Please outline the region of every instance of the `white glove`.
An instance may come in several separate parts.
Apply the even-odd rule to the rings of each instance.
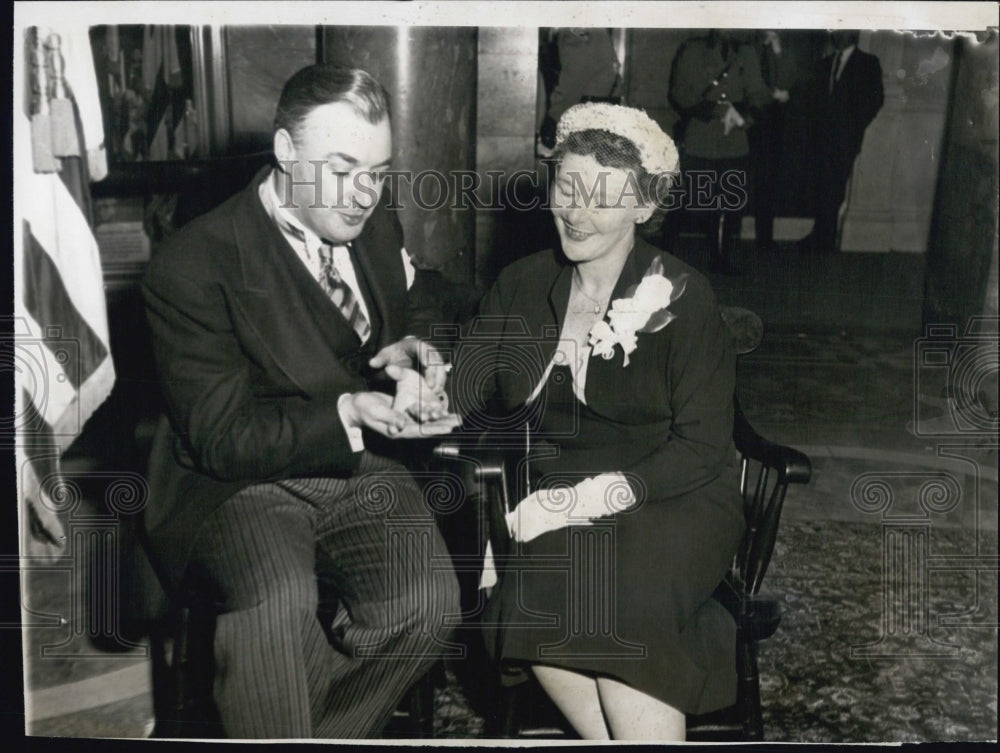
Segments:
[[[746,124],[744,119],[731,103],[729,103],[728,108],[722,119],[724,127],[724,134],[728,135],[731,130],[735,127],[742,127]]]
[[[630,508],[636,504],[635,494],[621,473],[606,473],[587,479],[572,487],[558,487],[534,492],[519,503],[514,510],[506,514],[506,521],[512,537],[518,542],[528,542],[545,533],[572,525],[579,526],[590,526],[592,520],[612,515]]]

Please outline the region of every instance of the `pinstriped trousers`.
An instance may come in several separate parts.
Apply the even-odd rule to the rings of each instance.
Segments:
[[[457,583],[446,546],[416,484],[403,466],[364,451],[358,472],[349,479],[299,479],[252,485],[225,501],[199,532],[189,572],[210,586],[224,605],[217,621],[214,647],[216,666],[214,696],[227,736],[237,738],[377,738],[406,691],[448,647],[451,628],[460,612]]]

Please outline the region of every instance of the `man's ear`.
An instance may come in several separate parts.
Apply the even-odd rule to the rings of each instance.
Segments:
[[[280,169],[284,172],[289,172],[289,168],[288,163],[296,161],[297,155],[293,139],[290,133],[285,128],[280,128],[275,132],[273,140],[273,146],[274,154]]]

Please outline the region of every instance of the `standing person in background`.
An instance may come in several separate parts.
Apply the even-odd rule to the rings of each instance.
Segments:
[[[669,96],[671,103],[680,115],[681,168],[686,181],[694,179],[689,172],[708,174],[708,179],[698,176],[696,186],[688,186],[687,197],[696,199],[696,205],[691,207],[707,237],[709,256],[709,271],[736,275],[735,253],[739,242],[741,219],[746,199],[749,146],[747,130],[759,116],[760,109],[773,98],[762,78],[758,53],[743,35],[729,30],[711,30],[707,36],[688,40],[679,48],[672,70]]]
[[[774,251],[774,234],[773,229],[782,156],[786,132],[786,111],[796,74],[796,61],[783,44],[778,32],[771,30],[765,32],[760,54],[762,77],[773,98],[762,110],[760,118],[756,124],[749,132],[753,170],[753,195],[754,199],[756,251],[769,253]]]
[[[811,233],[799,243],[802,252],[833,253],[837,250],[837,231],[839,211],[846,195],[846,190],[855,159],[860,152],[865,131],[881,107],[884,99],[881,66],[876,56],[857,49],[859,31],[841,30],[830,33],[834,52],[820,60],[815,73],[817,94],[813,125],[816,161],[814,167],[816,182],[814,201],[814,225]]]
[[[549,97],[547,109],[539,130],[539,153],[543,156],[550,156],[555,143],[556,123],[565,111],[577,103],[593,101],[619,102],[623,92],[619,61],[615,52],[610,30],[606,29],[564,28],[556,31],[556,43],[559,69]]]

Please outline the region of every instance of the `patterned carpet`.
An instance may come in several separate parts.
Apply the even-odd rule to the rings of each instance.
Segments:
[[[933,556],[925,588],[903,594],[905,577],[894,582],[881,573],[883,541],[880,526],[842,521],[792,522],[784,525],[764,590],[782,600],[784,618],[775,637],[759,645],[766,740],[778,742],[856,743],[995,740],[997,736],[997,573],[935,569]],[[477,738],[484,734],[485,720],[468,699],[483,688],[464,687],[454,666],[447,673],[447,685],[436,692],[436,738]],[[962,530],[934,530],[931,542],[931,553],[979,551],[997,553],[996,531],[979,540]]]
[[[997,574],[967,570],[935,570],[932,563],[923,589],[917,573],[900,573],[895,579],[882,572],[883,553],[892,555],[892,541],[883,552],[883,532],[871,524],[827,521],[815,523],[791,522],[784,527],[766,589],[782,598],[784,618],[776,636],[761,647],[761,673],[767,735],[769,740],[813,742],[863,742],[997,739]],[[996,531],[977,542],[969,531],[933,530],[929,552],[955,552],[988,551],[997,554]]]
[[[946,375],[916,368],[917,339],[838,334],[819,336],[769,330],[760,349],[740,359],[739,398],[751,422],[765,437],[806,450],[814,463],[811,483],[791,489],[764,591],[781,599],[784,618],[775,636],[759,646],[766,741],[852,743],[997,740],[997,441],[956,434]],[[144,737],[153,727],[147,661],[134,652],[114,654],[96,649],[86,639],[84,606],[81,570],[62,567],[27,573],[24,581],[33,627],[27,631],[28,679],[37,716],[33,735],[69,737]],[[470,659],[447,664],[439,676],[435,706],[435,738],[472,740],[487,737],[487,717],[498,709],[495,685],[473,630],[467,633]],[[535,722],[555,730],[562,720],[536,695],[526,705]],[[84,694],[67,691],[89,680],[99,681]],[[44,644],[59,648],[39,661]],[[89,517],[84,532],[96,525]],[[54,618],[68,613],[69,623]]]

